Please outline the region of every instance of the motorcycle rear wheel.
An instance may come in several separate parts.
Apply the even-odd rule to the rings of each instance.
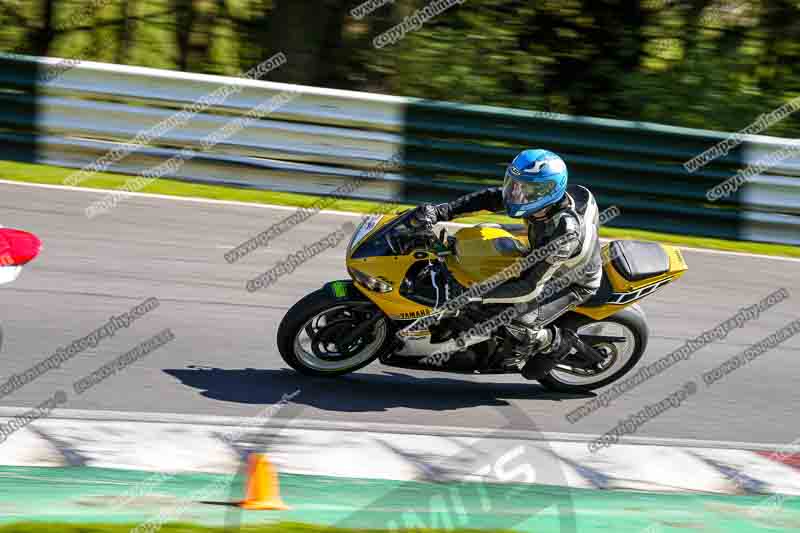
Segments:
[[[579,334],[621,336],[627,338],[625,343],[597,344],[593,346],[610,354],[603,368],[592,371],[584,371],[564,365],[560,365],[538,381],[546,388],[553,391],[575,393],[585,392],[603,387],[619,379],[629,372],[641,359],[646,349],[649,333],[644,313],[638,305],[634,305],[602,320],[595,320],[585,316],[572,313],[564,318],[558,325],[572,330]]]
[[[308,295],[292,306],[281,322],[277,336],[279,352],[286,363],[301,374],[316,376],[339,376],[355,371],[369,364],[381,355],[389,345],[389,323],[386,317],[381,318],[367,334],[356,339],[343,354],[335,344],[346,333],[351,331],[363,321],[361,314],[366,309],[372,313],[382,313],[377,307],[363,301],[336,300],[326,290],[318,290]]]

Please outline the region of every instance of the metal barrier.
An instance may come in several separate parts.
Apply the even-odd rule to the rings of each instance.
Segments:
[[[501,182],[504,167],[520,149],[544,146],[561,154],[569,164],[571,180],[592,188],[602,206],[618,205],[622,213],[611,225],[677,233],[800,245],[800,141],[750,135],[728,154],[689,174],[682,164],[727,137],[726,133],[616,120],[567,116],[540,112],[428,101],[372,94],[82,61],[54,77],[41,75],[59,65],[60,59],[0,56],[0,122],[3,126],[1,158],[80,168],[224,85],[237,89],[228,99],[197,114],[186,124],[166,132],[108,168],[112,172],[139,173],[179,153],[184,146],[198,149],[198,154],[170,177],[196,181],[315,194],[332,194],[339,187],[399,153],[403,164],[395,171],[370,174],[364,185],[350,192],[349,197],[412,202],[439,201]],[[705,198],[707,190],[779,149],[797,146],[798,153],[748,181],[738,192],[712,203]],[[288,91],[298,95],[286,104],[206,151],[199,149],[208,136],[268,99]]]

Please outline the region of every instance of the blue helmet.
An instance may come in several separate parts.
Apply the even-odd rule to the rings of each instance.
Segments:
[[[506,170],[503,188],[503,202],[508,215],[512,217],[523,217],[559,202],[563,197],[567,189],[568,173],[565,162],[556,154],[547,150],[539,149],[529,149],[522,152],[516,156]]]

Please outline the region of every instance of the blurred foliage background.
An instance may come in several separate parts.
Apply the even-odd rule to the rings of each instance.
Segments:
[[[359,21],[349,13],[360,0],[0,0],[0,51],[91,60],[234,76],[281,50],[289,62],[265,78],[275,81],[573,114],[647,121],[707,129],[736,130],[800,94],[800,0],[469,0],[444,12],[394,45],[377,50],[372,44],[373,38],[426,4],[430,0],[393,0]],[[800,133],[798,117],[792,116],[771,127],[766,134],[795,137]]]

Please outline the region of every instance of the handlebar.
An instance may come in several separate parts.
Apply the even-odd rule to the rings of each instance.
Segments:
[[[454,252],[449,245],[446,228],[441,229],[438,235],[434,231],[433,225],[427,225],[418,233],[424,236],[429,243],[430,248],[439,256],[454,254]]]

